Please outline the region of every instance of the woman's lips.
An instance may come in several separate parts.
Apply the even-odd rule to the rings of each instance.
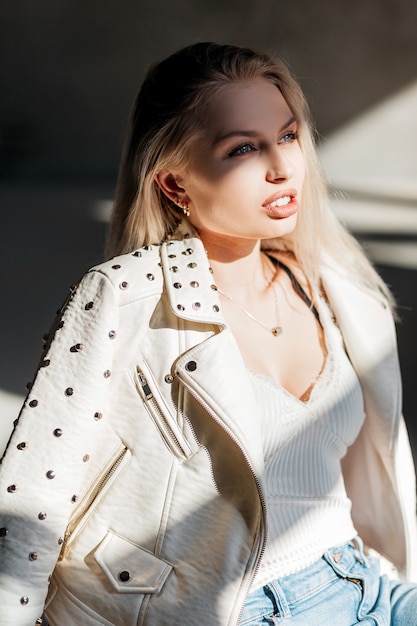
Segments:
[[[289,192],[287,193],[281,194],[267,200],[263,205],[265,212],[271,217],[277,219],[281,219],[289,217],[298,211],[298,203],[295,196],[296,196],[295,192]]]

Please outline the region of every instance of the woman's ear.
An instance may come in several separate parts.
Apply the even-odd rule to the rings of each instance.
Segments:
[[[158,185],[162,191],[170,200],[176,204],[181,203],[187,203],[186,190],[181,186],[179,177],[175,175],[172,171],[162,169],[156,176],[155,180]]]

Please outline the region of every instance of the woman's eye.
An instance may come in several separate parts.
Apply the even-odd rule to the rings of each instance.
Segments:
[[[256,149],[249,143],[245,143],[235,148],[227,154],[230,157],[242,155],[243,155]]]
[[[290,143],[296,141],[299,137],[298,133],[295,131],[290,131],[292,132],[287,132],[284,136],[280,138],[279,143]]]

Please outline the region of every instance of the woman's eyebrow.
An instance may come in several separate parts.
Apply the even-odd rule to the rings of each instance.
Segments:
[[[244,130],[235,129],[230,131],[215,138],[213,142],[213,146],[216,146],[224,141],[233,137],[246,137],[251,138],[255,137],[259,135],[259,131],[246,129]],[[292,115],[279,130],[280,133],[287,128],[297,120]]]
[[[251,130],[240,130],[236,129],[219,136],[215,138],[213,142],[213,146],[216,146],[221,143],[230,138],[235,137],[247,137],[251,138],[259,135],[259,131]]]

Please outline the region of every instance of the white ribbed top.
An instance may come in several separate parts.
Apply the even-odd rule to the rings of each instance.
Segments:
[[[349,445],[355,440],[364,420],[363,395],[356,375],[345,352],[340,332],[334,323],[327,305],[320,299],[319,304],[320,319],[323,326],[328,353],[325,365],[306,403],[302,402],[270,378],[250,371],[250,375],[258,404],[260,425],[264,434],[265,472],[264,480],[267,504],[268,534],[266,549],[252,587],[252,591],[275,579],[303,569],[321,557],[327,549],[345,543],[357,534],[351,519],[351,503],[346,494],[340,463]]]

